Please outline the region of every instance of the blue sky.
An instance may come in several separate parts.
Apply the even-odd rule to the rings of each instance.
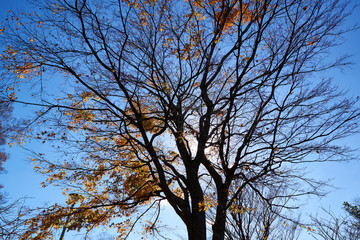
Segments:
[[[42,188],[39,183],[44,179],[33,171],[33,167],[27,159],[28,153],[15,144],[12,148],[7,148],[8,153],[9,151],[10,156],[5,166],[7,173],[0,175],[0,182],[5,186],[5,190],[11,199],[16,199],[22,197],[29,197],[29,202],[33,202],[34,204],[42,199],[49,202],[53,195],[58,195],[53,191]],[[28,4],[26,0],[0,0],[0,14],[1,22],[4,22],[9,10],[17,9],[20,11],[26,11]],[[25,108],[15,107],[14,112],[14,117],[21,117],[24,112],[29,111]],[[5,46],[0,46],[1,52]],[[53,201],[57,198],[54,196]]]
[[[36,196],[40,196],[43,195],[43,190],[39,184],[40,178],[32,170],[33,168],[27,160],[26,157],[27,155],[24,150],[14,145],[12,149],[6,148],[10,155],[10,157],[5,165],[7,173],[0,175],[0,182],[5,186],[5,190],[10,198],[15,199],[26,196],[36,198]],[[9,10],[16,9],[26,9],[27,3],[23,0],[14,0],[10,1],[6,0],[0,0],[0,13],[1,23],[5,20]],[[21,117],[22,112],[19,108],[15,108],[14,113],[15,117]],[[0,46],[0,49],[3,50],[5,46]]]
[[[329,188],[330,193],[322,199],[314,198],[307,199],[306,206],[304,207],[303,216],[309,213],[314,213],[322,206],[335,212],[342,213],[341,207],[344,201],[351,201],[355,198],[360,196],[360,161],[354,161],[352,162],[316,164],[308,168],[312,171],[311,175],[318,179],[333,179],[332,184],[336,188]],[[28,202],[34,205],[40,205],[47,201],[52,202],[63,197],[60,193],[60,189],[54,188],[42,188],[39,183],[44,180],[42,176],[34,173],[32,164],[26,158],[29,153],[15,145],[12,149],[7,149],[11,156],[5,166],[7,173],[0,175],[0,184],[4,185],[9,197],[13,199],[26,196],[30,198]],[[353,55],[352,60],[355,64],[341,71],[339,70],[328,73],[327,76],[333,76],[336,84],[347,90],[349,95],[354,96],[360,95],[360,30],[345,34],[345,44],[333,50],[333,55],[339,55],[345,53],[349,53]],[[0,0],[0,18],[4,19],[9,9],[20,9],[25,12],[27,4],[25,0]],[[356,148],[360,148],[360,134],[345,140],[342,142]],[[360,9],[358,8],[348,21],[348,24],[360,23]],[[36,144],[29,144],[24,147],[43,151],[42,145]],[[25,109],[16,108],[14,112],[15,116],[20,116]],[[0,45],[0,50],[4,47]],[[358,153],[360,159],[360,150]],[[176,216],[171,214],[172,218]]]

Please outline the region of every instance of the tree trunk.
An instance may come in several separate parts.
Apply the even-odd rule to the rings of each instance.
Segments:
[[[188,240],[206,240],[206,218],[205,213],[204,211],[201,211],[191,214],[191,216],[187,224],[186,224],[188,235]]]
[[[212,227],[213,235],[212,240],[224,240],[225,238],[225,229],[226,219],[226,215],[225,211],[223,212],[218,212],[217,210],[216,219],[215,217],[215,222]]]
[[[218,200],[218,205],[216,210],[216,214],[215,221],[212,227],[213,234],[212,239],[213,240],[224,240],[225,238],[226,217],[226,213],[227,195],[228,189],[227,191],[227,187],[226,190],[221,189],[217,192],[219,193]]]

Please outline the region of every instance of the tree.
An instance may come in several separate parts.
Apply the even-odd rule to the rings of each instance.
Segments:
[[[24,216],[28,214],[27,209],[25,208],[23,199],[18,200],[16,201],[10,202],[5,198],[3,193],[0,200],[0,240],[7,240],[20,239],[22,234],[25,232],[25,226],[26,228],[25,220]]]
[[[55,147],[63,155],[56,159],[48,159],[46,153],[39,153],[33,160],[38,171],[48,176],[46,184],[63,184],[65,194],[76,192],[79,198],[69,198],[66,205],[55,205],[43,211],[29,222],[29,229],[23,238],[46,239],[65,226],[67,230],[91,229],[100,226],[111,226],[118,229],[120,239],[127,236],[133,225],[141,220],[135,218],[148,215],[156,204],[166,200],[186,225],[189,240],[205,240],[208,233],[216,240],[224,239],[227,231],[232,231],[225,219],[233,214],[232,210],[241,208],[243,192],[249,189],[257,201],[264,201],[272,208],[275,189],[286,187],[282,183],[288,183],[287,197],[295,197],[307,194],[320,194],[318,182],[306,178],[301,170],[301,164],[306,163],[349,159],[351,155],[348,148],[336,144],[336,140],[357,132],[356,122],[359,116],[355,100],[344,97],[344,93],[332,85],[329,79],[319,79],[319,74],[326,70],[348,64],[346,56],[335,59],[328,57],[328,50],[340,43],[339,37],[344,31],[340,25],[349,13],[346,2],[338,0],[269,0],[215,1],[125,0],[119,1],[57,0],[53,3],[38,1],[36,6],[37,12],[11,15],[1,31],[8,45],[3,56],[4,68],[14,75],[15,86],[23,87],[28,78],[41,83],[33,101],[21,99],[21,95],[8,95],[11,100],[39,107],[34,122],[39,124],[38,130],[28,136]],[[157,212],[145,227],[150,232],[156,228]],[[207,230],[206,219],[212,213],[211,229]],[[46,87],[47,85],[62,87],[62,91]]]
[[[348,202],[344,202],[344,209],[351,218],[351,220],[349,220],[345,223],[347,223],[347,227],[346,232],[350,239],[355,239],[360,238],[360,204],[359,199],[356,199],[354,204],[349,204]]]
[[[9,132],[11,128],[10,127],[8,121],[9,117],[11,116],[12,108],[11,102],[5,101],[4,99],[0,97],[0,146],[2,146],[6,143],[6,139]],[[4,164],[8,157],[7,155],[4,151],[0,151],[0,173],[4,171],[3,163]]]
[[[338,216],[329,210],[324,211],[327,213],[327,218],[311,217],[317,229],[314,235],[315,238],[322,237],[319,239],[328,240],[355,240],[360,238],[360,234],[359,201],[355,200],[354,204],[349,204],[348,202],[344,202],[344,209],[348,216]]]
[[[6,198],[6,194],[4,192],[0,192],[0,240],[9,240],[19,238],[22,233],[23,233],[25,225],[24,222],[25,221],[22,217],[25,211],[24,205],[24,201],[21,199],[11,202]],[[6,100],[6,96],[0,95],[0,145],[1,147],[6,144],[6,141],[10,133],[17,128],[11,125],[12,115],[12,103]],[[8,154],[1,148],[0,157],[0,174],[4,174],[5,170],[3,165],[8,158]],[[0,190],[5,186],[0,185]]]
[[[292,206],[288,203],[292,200],[292,194],[288,193],[289,189],[285,182],[281,184],[276,184],[276,189],[269,186],[265,187],[259,185],[260,194],[252,189],[248,187],[241,192],[233,204],[227,217],[227,226],[225,235],[225,239],[244,240],[280,239],[293,240],[298,239],[300,232],[305,228],[311,232],[311,228],[305,227],[307,225],[301,223],[299,216],[290,210]],[[209,216],[211,217],[216,216],[210,210]],[[215,219],[210,219],[211,223]]]

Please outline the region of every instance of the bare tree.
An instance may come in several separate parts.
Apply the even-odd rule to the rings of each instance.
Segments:
[[[292,211],[298,207],[294,206],[292,210],[292,206],[289,202],[293,197],[284,181],[282,185],[276,185],[277,189],[260,186],[256,188],[259,192],[255,191],[251,188],[246,188],[239,195],[230,208],[230,211],[228,215],[226,233],[226,239],[251,240],[275,239],[292,240],[298,239],[300,233],[306,225],[301,223],[299,213]]]
[[[25,222],[23,216],[25,213],[24,201],[21,199],[12,202],[7,199],[5,194],[2,190],[0,193],[0,240],[6,240],[19,239],[21,234],[24,232]],[[14,120],[12,117],[12,103],[4,96],[0,94],[0,147],[6,144],[8,138],[12,131],[13,131],[17,128],[13,126],[12,121]],[[8,158],[8,154],[1,148],[0,157],[0,174],[4,174],[5,170],[3,165]],[[1,190],[5,186],[0,185]]]
[[[320,72],[347,64],[346,56],[331,61],[327,54],[330,49],[340,43],[339,37],[344,31],[340,25],[349,13],[346,1],[311,0],[172,1],[168,0],[146,1],[57,0],[53,3],[39,1],[37,7],[39,11],[13,17],[3,30],[3,35],[9,45],[3,57],[6,69],[17,77],[15,85],[23,86],[20,81],[27,77],[41,83],[37,85],[40,93],[33,102],[11,95],[11,100],[40,107],[35,122],[40,125],[39,131],[29,136],[53,145],[65,154],[57,160],[48,159],[43,152],[35,158],[38,170],[49,177],[45,184],[62,183],[66,194],[71,190],[80,193],[75,205],[56,205],[39,214],[30,224],[26,238],[40,236],[43,240],[52,236],[52,229],[60,229],[66,224],[68,230],[90,229],[103,225],[118,227],[119,237],[126,237],[137,216],[144,216],[140,210],[147,211],[147,204],[166,200],[185,224],[190,240],[205,240],[207,233],[206,219],[212,207],[211,235],[213,240],[225,239],[227,229],[226,220],[229,216],[237,218],[231,211],[234,202],[239,201],[242,205],[251,206],[244,194],[245,189],[250,191],[252,199],[265,199],[270,211],[266,221],[272,221],[272,214],[277,212],[276,199],[288,199],[281,193],[289,193],[291,197],[318,193],[319,184],[305,177],[295,166],[303,163],[348,160],[351,156],[349,149],[335,144],[337,140],[357,132],[356,122],[359,116],[355,100],[346,98],[344,93],[332,85],[329,79],[320,79]],[[254,233],[260,229],[249,222],[241,224],[241,228],[250,227]],[[156,218],[144,227],[150,232],[156,225]],[[62,90],[51,90],[48,85],[64,86]],[[286,188],[284,182],[291,183],[289,191],[273,191]],[[124,222],[117,222],[120,215]],[[45,94],[47,88],[52,95]]]
[[[11,128],[9,122],[12,110],[12,106],[10,101],[5,101],[1,96],[0,98],[0,146],[2,146],[6,143],[6,139]],[[7,154],[3,151],[1,151],[0,154],[0,172],[4,171],[3,165],[4,163],[7,159],[8,158]]]
[[[18,201],[9,202],[9,200],[5,199],[2,193],[0,201],[0,240],[11,240],[20,239],[22,234],[25,232],[26,224],[26,220],[25,216],[29,214],[26,209],[24,205],[24,199],[16,200]]]
[[[355,200],[353,205],[346,202],[344,204],[344,210],[346,211],[346,215],[342,215],[336,214],[329,210],[324,210],[326,215],[322,217],[314,216],[312,218],[317,231],[313,234],[316,239],[331,240],[355,240],[360,238],[360,223],[359,204],[359,200]]]

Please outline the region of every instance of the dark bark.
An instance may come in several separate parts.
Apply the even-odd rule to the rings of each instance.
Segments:
[[[206,240],[206,223],[205,212],[203,211],[200,211],[190,214],[190,218],[186,221],[186,226],[188,233],[188,240]]]
[[[215,221],[212,227],[212,229],[213,235],[212,240],[223,240],[225,239],[226,225],[226,211],[225,207],[226,203],[225,201],[219,201],[219,204],[216,210],[216,214]]]

